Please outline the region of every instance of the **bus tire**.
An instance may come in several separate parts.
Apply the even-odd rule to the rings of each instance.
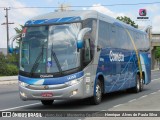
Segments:
[[[91,103],[95,105],[97,105],[101,103],[102,97],[102,82],[101,84],[100,80],[98,80],[96,86],[95,90],[95,94],[92,98],[91,96]]]
[[[41,100],[41,103],[44,105],[52,105],[54,101],[55,100]]]
[[[140,82],[140,75],[137,74],[136,79],[136,85],[133,89],[134,92],[136,93],[140,92],[140,87],[141,89]]]
[[[144,85],[144,77],[143,75],[143,79],[140,80],[140,92],[143,91]]]

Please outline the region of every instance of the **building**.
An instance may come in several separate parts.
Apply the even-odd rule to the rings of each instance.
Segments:
[[[157,34],[153,33],[152,34],[152,40],[159,40],[160,42],[160,33],[155,33]]]
[[[160,46],[160,33],[152,33],[151,38],[152,38],[151,41],[151,49],[152,61],[151,59],[152,63],[152,69],[157,69],[160,63],[159,59],[156,60],[155,58],[156,48],[158,46]]]

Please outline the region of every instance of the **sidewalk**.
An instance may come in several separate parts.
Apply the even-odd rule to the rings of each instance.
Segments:
[[[5,76],[3,77],[4,76],[0,77],[0,81],[1,81],[8,80],[6,81],[13,80],[18,80],[18,76]]]
[[[0,85],[3,84],[13,84],[18,83],[18,76],[3,76],[5,77],[0,77]]]
[[[153,70],[150,71],[158,71],[160,69],[157,68]]]

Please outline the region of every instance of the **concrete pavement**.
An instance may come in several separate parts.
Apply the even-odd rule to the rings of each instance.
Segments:
[[[160,99],[160,90],[156,91],[158,92],[154,92],[148,95],[142,96],[139,98],[131,100],[126,103],[115,106],[114,107],[109,109],[109,111],[158,111],[159,113],[160,109],[160,103],[159,105]],[[139,120],[160,120],[160,118],[158,117],[135,117],[137,118],[133,117],[116,117],[118,118],[114,117],[96,117],[92,118],[85,118],[85,120],[107,120],[105,119],[110,120],[136,120],[134,119]]]

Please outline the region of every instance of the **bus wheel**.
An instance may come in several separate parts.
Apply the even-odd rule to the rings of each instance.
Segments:
[[[143,79],[140,80],[140,91],[143,91],[144,85],[144,76]]]
[[[134,87],[134,92],[138,93],[138,91],[139,93],[141,88],[140,81],[140,77],[137,73],[136,80],[136,87]]]
[[[44,105],[52,105],[54,101],[55,100],[41,100],[41,103]]]
[[[95,94],[91,99],[91,103],[95,105],[99,104],[101,102],[102,98],[102,85],[100,81],[98,80],[96,85]]]

